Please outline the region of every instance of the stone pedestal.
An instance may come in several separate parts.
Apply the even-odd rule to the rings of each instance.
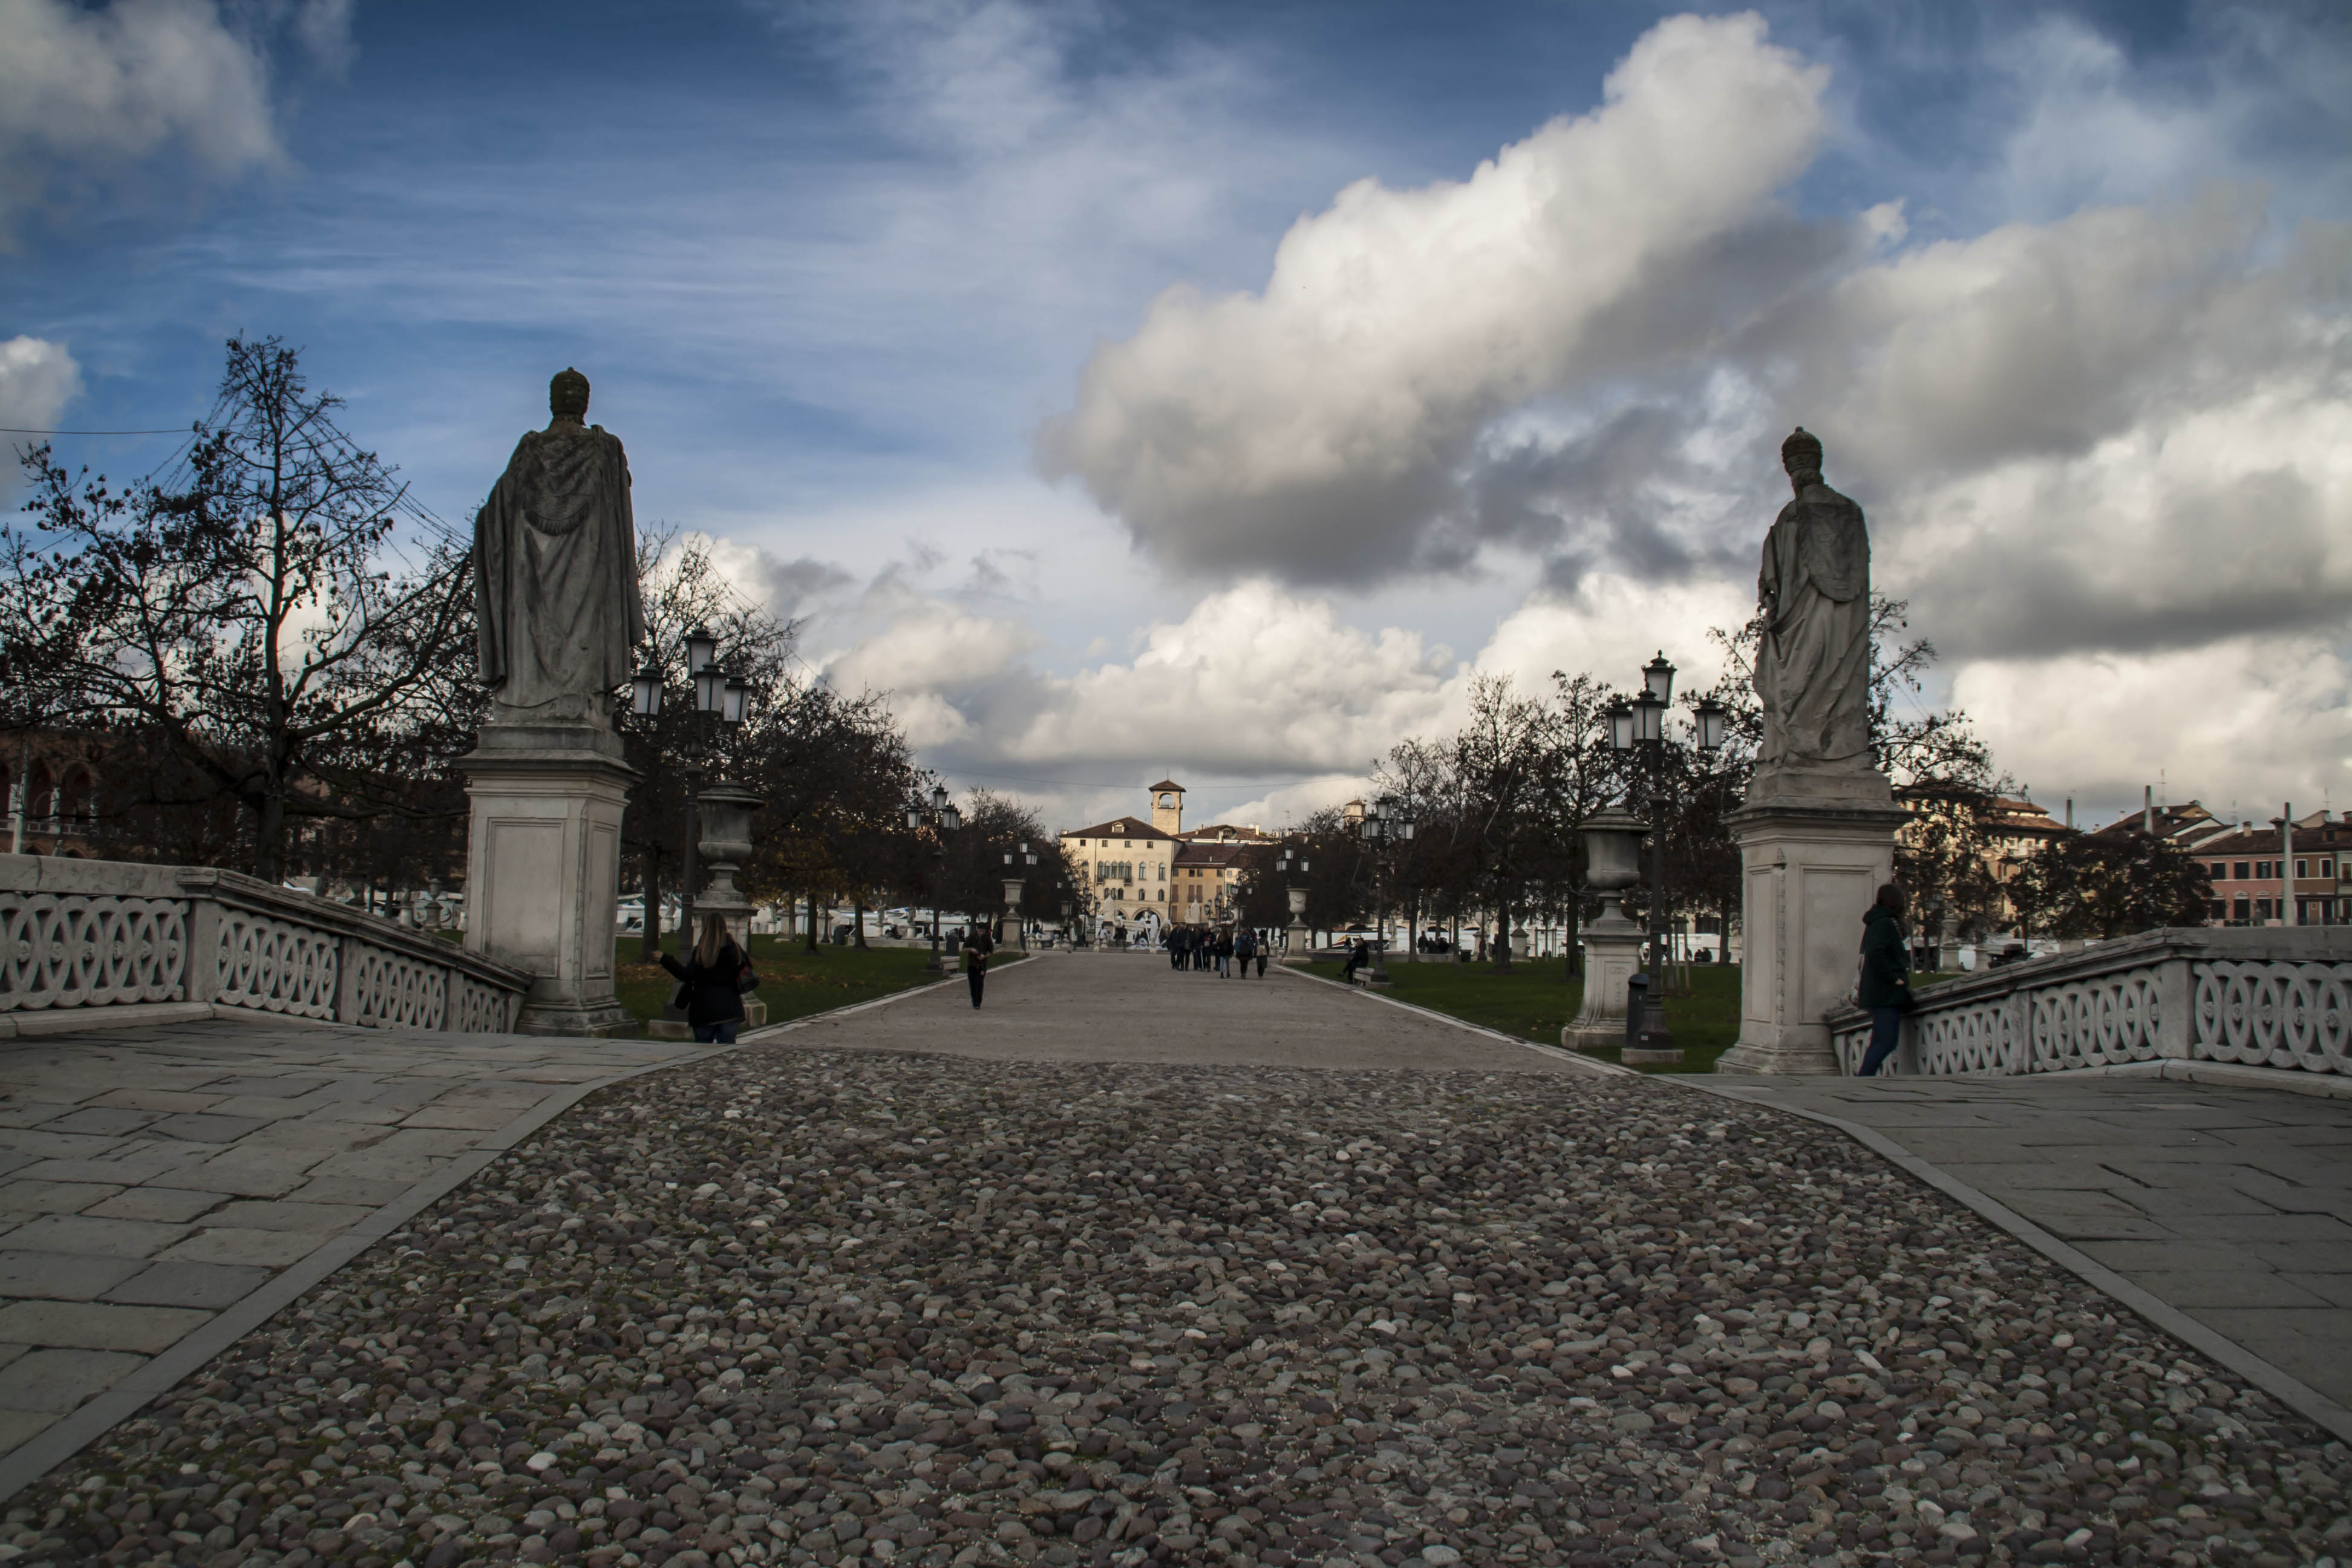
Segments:
[[[1602,913],[1580,933],[1584,953],[1582,1005],[1577,1018],[1561,1031],[1561,1046],[1583,1052],[1626,1046],[1628,1035],[1626,1006],[1629,980],[1640,969],[1644,935],[1641,928],[1622,914],[1618,895],[1604,893]]]
[[[1839,1071],[1824,1015],[1845,998],[1856,982],[1863,917],[1879,885],[1892,879],[1895,832],[1906,819],[1880,776],[1872,774],[1845,796],[1784,795],[1751,802],[1729,816],[1728,824],[1741,852],[1743,875],[1742,1021],[1738,1043],[1717,1063],[1718,1072],[1764,1074],[1833,1074]]]
[[[607,1037],[637,1035],[637,1020],[618,1003],[614,985],[614,928],[621,826],[627,789],[638,776],[624,763],[619,738],[604,724],[485,724],[475,751],[458,763],[467,779],[470,809],[465,948],[535,976],[514,1028],[522,1034]]]

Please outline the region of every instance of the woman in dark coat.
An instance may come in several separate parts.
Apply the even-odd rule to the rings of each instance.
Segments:
[[[733,942],[721,916],[706,915],[701,937],[683,964],[667,953],[658,955],[659,963],[684,984],[688,1021],[697,1042],[733,1044],[745,1014],[740,983],[750,969],[749,957]]]
[[[1908,962],[1907,941],[1902,921],[1906,898],[1897,884],[1883,884],[1864,916],[1856,1002],[1871,1013],[1873,1022],[1870,1044],[1856,1076],[1874,1077],[1899,1043],[1902,1015],[1913,1003],[1907,983]]]

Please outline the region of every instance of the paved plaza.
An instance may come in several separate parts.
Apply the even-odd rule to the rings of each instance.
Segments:
[[[518,1131],[523,1087],[503,1089],[508,1136],[468,1181],[422,1206],[351,1194],[346,1235],[382,1238],[12,1500],[0,1552],[27,1563],[454,1564],[514,1561],[717,1568],[756,1563],[971,1565],[1617,1563],[2310,1563],[2352,1552],[2352,1453],[2264,1389],[2168,1335],[1879,1152],[1760,1100],[1860,1089],[1879,1108],[1936,1103],[1919,1086],[1770,1086],[1727,1094],[1599,1069],[1293,975],[1220,982],[1140,954],[1050,954],[998,973],[978,1014],[956,983],[621,1079]],[[439,1067],[445,1085],[577,1086],[620,1070],[592,1048],[508,1042],[565,1066]],[[484,1041],[337,1035],[342,1071],[373,1081]],[[190,1074],[257,1033],[219,1025],[167,1035]],[[2018,1198],[2042,1184],[2000,1156],[1972,1163],[1967,1181]],[[2189,1086],[2098,1086],[2182,1089],[2245,1119],[2273,1105]],[[304,1202],[317,1163],[279,1191],[223,1202]]]
[[[383,1215],[436,1197],[535,1119],[610,1075],[694,1053],[666,1042],[594,1042],[220,1021],[69,1033],[0,1043],[0,1483],[12,1488],[39,1472],[42,1454],[67,1436],[51,1429],[79,1410],[81,1433],[96,1416],[166,1388],[192,1367],[191,1348],[224,1345],[252,1323],[257,1299],[284,1300],[380,1236]]]
[[[1759,1081],[1718,1079],[1712,1087],[1767,1103],[1818,1111],[1868,1128],[2016,1213],[2137,1287],[2315,1389],[2339,1405],[2352,1410],[2352,1101],[2286,1092],[2121,1077],[2045,1077],[2027,1079]]]

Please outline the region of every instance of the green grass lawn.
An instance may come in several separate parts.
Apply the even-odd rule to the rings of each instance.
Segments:
[[[1387,966],[1392,984],[1389,994],[1401,1000],[1525,1039],[1558,1047],[1562,1028],[1574,1018],[1581,1005],[1581,983],[1565,979],[1560,959],[1517,962],[1507,973],[1497,973],[1490,963],[1415,963],[1391,956]],[[1683,1064],[1644,1067],[1640,1070],[1666,1073],[1712,1071],[1717,1058],[1737,1040],[1739,1016],[1738,967],[1696,964],[1689,967],[1690,993],[1666,998],[1666,1023],[1685,1056]],[[1341,970],[1337,963],[1316,963],[1309,972],[1336,980]],[[1599,1059],[1616,1061],[1617,1048],[1591,1053]]]
[[[929,948],[858,948],[824,944],[813,954],[803,944],[803,940],[755,935],[751,940],[751,956],[761,981],[757,995],[767,1004],[771,1025],[889,994],[925,983]],[[640,962],[641,940],[632,935],[617,944],[616,990],[621,1003],[644,1022],[657,1018],[676,983],[659,965]],[[678,952],[674,939],[665,939],[662,949],[675,955]]]

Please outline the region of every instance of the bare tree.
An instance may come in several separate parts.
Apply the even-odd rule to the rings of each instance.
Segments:
[[[473,620],[467,542],[410,501],[391,468],[353,443],[334,420],[341,400],[307,386],[295,352],[275,338],[229,341],[218,399],[179,458],[127,490],[58,466],[45,445],[24,454],[31,527],[0,530],[0,642],[19,688],[13,704],[48,719],[131,731],[173,759],[180,775],[234,801],[246,819],[253,872],[272,881],[281,877],[290,819],[362,817],[419,809],[386,759],[402,752],[451,753],[479,705],[470,679]]]

